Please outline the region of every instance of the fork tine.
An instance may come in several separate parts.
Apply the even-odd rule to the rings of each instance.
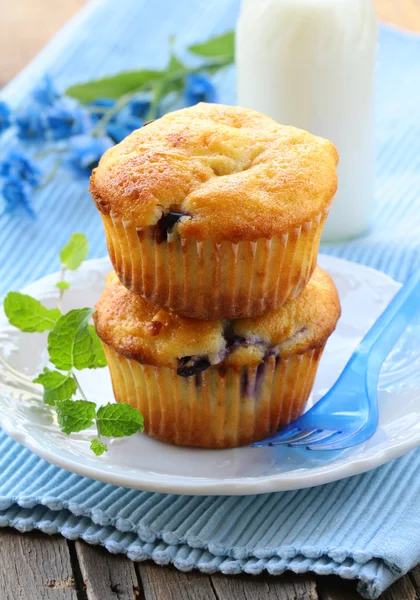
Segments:
[[[280,439],[273,437],[274,438],[271,442],[271,446],[292,445],[300,441],[301,440],[305,440],[311,436],[319,430],[318,428],[314,428],[310,429],[304,429],[299,433],[293,436],[288,436],[290,437]]]
[[[334,437],[341,432],[337,431],[329,430],[322,430],[318,429],[312,436],[296,442],[292,441],[289,443],[294,447],[305,446],[309,446],[315,444],[317,448],[319,444],[326,440]]]
[[[271,446],[275,442],[279,440],[283,440],[288,439],[293,436],[294,436],[302,431],[302,429],[297,427],[292,427],[288,426],[286,429],[282,430],[263,440],[251,444],[252,447],[262,447]]]
[[[342,431],[338,436],[326,441],[325,443],[321,442],[318,444],[308,444],[308,449],[315,451],[325,451],[342,450],[357,444],[360,443],[358,436],[359,436],[360,431],[364,429],[363,425],[357,430],[350,433],[348,431],[347,433]],[[375,429],[375,427],[372,431],[372,435]],[[365,438],[369,439],[370,435]]]

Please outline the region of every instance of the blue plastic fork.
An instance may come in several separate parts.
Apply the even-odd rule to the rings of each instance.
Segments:
[[[312,450],[341,450],[362,443],[371,437],[377,428],[378,420],[377,385],[382,365],[415,314],[420,311],[420,268],[411,277],[395,296],[356,349],[336,383],[310,410],[286,427],[269,438],[253,444],[254,447],[289,445],[293,447],[302,447]]]

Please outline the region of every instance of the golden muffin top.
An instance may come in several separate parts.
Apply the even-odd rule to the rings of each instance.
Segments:
[[[256,240],[262,237],[268,238],[285,233],[292,227],[299,227],[315,218],[328,208],[332,201],[337,187],[336,167],[338,162],[337,150],[331,142],[296,128],[279,125],[273,120],[253,110],[218,104],[201,103],[192,107],[172,112],[132,133],[119,144],[106,151],[91,177],[91,192],[100,211],[125,220],[132,220],[139,230],[154,225],[170,211],[187,215],[178,222],[178,231],[181,236],[220,241]]]
[[[338,294],[333,282],[327,273],[317,267],[308,285],[298,296],[275,311],[267,313],[256,318],[240,319],[229,321],[203,321],[191,319],[161,310],[147,302],[140,296],[128,291],[119,281],[115,273],[108,275],[106,287],[96,306],[94,317],[97,333],[104,342],[126,357],[142,363],[176,368],[180,375],[188,376],[214,365],[232,366],[257,365],[269,357],[286,357],[322,345],[334,330],[341,312]]]

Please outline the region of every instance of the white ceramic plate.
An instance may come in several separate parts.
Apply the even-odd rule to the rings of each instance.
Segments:
[[[3,314],[0,319],[0,335],[1,357],[18,372],[25,374],[26,379],[0,365],[0,424],[9,435],[46,460],[70,471],[105,482],[137,489],[182,494],[253,494],[310,487],[365,472],[405,453],[420,443],[420,318],[404,335],[382,369],[379,390],[379,406],[380,422],[377,432],[368,442],[342,452],[320,452],[288,448],[243,448],[228,450],[204,450],[173,447],[148,438],[141,434],[111,442],[109,452],[98,459],[90,452],[89,444],[95,432],[91,431],[65,436],[55,424],[53,411],[42,403],[28,382],[46,363],[46,334],[23,334],[8,325]],[[333,277],[339,289],[343,310],[342,318],[325,351],[309,405],[321,397],[335,381],[357,344],[398,289],[399,284],[380,272],[332,257],[322,256],[319,262]],[[104,285],[104,278],[110,267],[108,259],[88,261],[73,277],[71,288],[65,295],[65,309],[94,305]],[[80,379],[89,398],[99,403],[113,401],[108,369],[80,372]],[[49,306],[55,306],[57,275],[50,275],[28,286],[24,291],[42,299]]]

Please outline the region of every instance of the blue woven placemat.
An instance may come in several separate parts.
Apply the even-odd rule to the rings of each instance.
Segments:
[[[379,595],[388,585],[420,561],[420,450],[368,474],[314,489],[250,497],[184,497],[140,492],[119,488],[76,476],[46,463],[0,432],[0,526],[12,526],[24,532],[36,527],[48,533],[60,532],[71,539],[81,538],[137,560],[152,559],[162,564],[173,563],[181,570],[198,568],[205,572],[256,573],[266,570],[274,575],[289,569],[299,573],[310,571],[360,579],[360,590],[367,598]],[[395,278],[403,281],[420,261],[420,39],[385,28],[381,29],[377,100],[377,135],[378,148],[375,223],[370,235],[351,243],[325,248],[324,251],[382,269]],[[72,82],[139,66],[162,66],[167,55],[169,35],[176,33],[179,48],[235,26],[239,0],[157,0],[153,3],[146,0],[92,1],[1,95],[13,104],[18,104],[44,71],[49,73],[63,88]],[[57,180],[36,197],[37,220],[33,222],[7,215],[0,218],[0,292],[17,289],[50,271],[58,270],[57,251],[73,231],[83,231],[89,236],[92,257],[104,255],[106,250],[100,219],[88,195],[86,181]],[[223,102],[234,102],[233,73],[218,77]]]

